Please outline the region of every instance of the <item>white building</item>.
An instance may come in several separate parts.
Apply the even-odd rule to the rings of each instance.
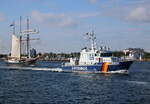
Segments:
[[[144,49],[138,48],[127,48],[129,49],[124,49],[123,51],[125,54],[125,59],[132,60],[141,60],[144,54]]]

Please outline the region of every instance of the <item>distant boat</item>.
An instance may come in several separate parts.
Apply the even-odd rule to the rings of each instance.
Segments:
[[[96,43],[96,37],[94,33],[95,32],[90,32],[92,33],[86,33],[86,35],[90,41],[91,43],[91,47],[89,48],[85,48],[81,50],[80,54],[80,58],[70,58],[70,62],[69,63],[65,63],[61,68],[63,69],[60,71],[68,72],[72,72],[95,73],[128,73],[128,70],[133,62],[134,61],[130,61],[122,60],[122,59],[118,57],[114,57],[112,53],[109,48],[105,47],[97,48]]]
[[[7,62],[5,63],[12,64],[22,64],[27,65],[35,63],[38,58],[37,56],[36,58],[36,50],[34,48],[30,49],[30,42],[28,41],[32,40],[28,37],[32,34],[38,33],[37,31],[33,30],[29,30],[29,21],[27,18],[27,30],[23,32],[22,32],[20,28],[20,33],[19,35],[15,35],[15,27],[14,23],[12,26],[14,26],[13,33],[12,37],[11,50],[10,56],[7,57],[5,61]],[[27,46],[26,48],[27,50],[27,54],[26,55],[22,55],[22,42],[25,41],[26,41]],[[24,36],[25,34],[26,38],[27,39],[23,39],[22,36]]]

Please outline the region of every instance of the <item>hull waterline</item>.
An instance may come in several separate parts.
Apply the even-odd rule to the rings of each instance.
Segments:
[[[102,63],[95,65],[83,65],[69,66],[62,66],[62,71],[65,72],[79,72],[94,73],[116,73],[114,72],[119,73],[119,72],[124,73],[128,73],[128,70],[133,62],[134,61],[127,61],[125,62],[120,62],[117,64],[109,64],[108,66],[104,66],[104,63]]]
[[[36,63],[37,59],[35,57],[34,59],[30,59],[22,60],[5,60],[6,64],[11,65],[30,65]]]

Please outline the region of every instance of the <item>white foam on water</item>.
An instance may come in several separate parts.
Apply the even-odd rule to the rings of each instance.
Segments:
[[[145,85],[150,85],[150,83],[149,82],[141,81],[127,81],[125,82],[134,84]]]
[[[128,74],[130,72],[127,70],[120,70],[116,71],[111,71],[107,73],[115,73],[118,74],[116,73],[121,74]]]
[[[116,71],[110,71],[106,72],[98,71],[92,73],[100,73],[113,74],[129,74],[129,71],[127,70],[118,70]]]
[[[29,69],[34,70],[47,71],[60,72],[63,70],[60,68],[31,68]]]
[[[43,68],[29,67],[12,67],[2,66],[4,67],[0,67],[0,69],[8,69],[21,70],[35,70],[46,71],[50,71],[61,72],[63,70],[60,68]]]
[[[1,66],[0,69],[8,69],[21,70],[35,70],[46,71],[59,72],[75,72],[84,74],[93,73],[93,74],[96,73],[107,73],[105,74],[109,73],[112,74],[110,73],[114,74],[118,74],[116,73],[121,74],[128,74],[128,71],[126,70],[110,71],[106,72],[98,71],[93,72],[87,71],[65,71],[61,69],[63,68],[44,68],[30,67],[25,67],[11,66]]]

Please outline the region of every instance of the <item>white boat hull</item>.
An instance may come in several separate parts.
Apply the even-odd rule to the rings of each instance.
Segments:
[[[32,58],[30,59],[21,60],[19,59],[10,59],[6,60],[6,63],[9,64],[20,64],[27,65],[34,64],[35,63],[37,59],[36,58]]]

